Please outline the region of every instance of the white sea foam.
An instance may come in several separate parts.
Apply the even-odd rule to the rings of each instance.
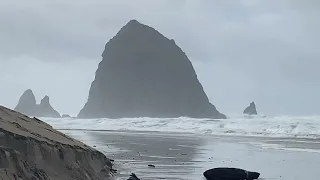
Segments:
[[[93,130],[114,130],[145,131],[176,132],[201,134],[224,135],[253,136],[281,137],[302,138],[320,138],[320,116],[309,116],[305,117],[299,116],[279,116],[275,117],[255,116],[236,116],[223,120],[201,119],[195,119],[183,117],[174,119],[152,118],[134,118],[112,119],[77,119],[67,118],[63,119],[41,118],[41,119],[50,124],[57,129],[70,129]]]

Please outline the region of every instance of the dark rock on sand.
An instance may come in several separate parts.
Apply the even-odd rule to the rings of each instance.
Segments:
[[[135,20],[131,20],[106,44],[105,49],[102,55],[103,59],[100,63],[96,72],[95,80],[92,82],[87,103],[77,116],[80,118],[99,118],[104,117],[111,118],[134,117],[155,117],[168,118],[185,116],[196,118],[226,118],[226,116],[220,113],[215,106],[210,103],[198,79],[192,64],[184,52],[176,45],[174,41],[167,38],[151,27],[142,24]]]
[[[216,168],[205,171],[203,174],[207,180],[249,180],[258,179],[260,175],[260,173],[247,171],[242,169],[234,168]]]
[[[62,117],[63,118],[70,118],[71,116],[67,114],[63,114]]]
[[[155,165],[149,164],[148,167],[151,168],[155,168]]]
[[[243,113],[249,115],[257,115],[258,114],[256,108],[256,106],[254,102],[251,102],[249,106],[245,109]]]
[[[20,98],[18,104],[15,108],[14,110],[29,116],[44,117],[50,117],[57,118],[61,117],[59,113],[51,106],[49,101],[50,101],[48,96],[46,96],[41,100],[40,104],[37,104],[36,101],[35,97],[32,91],[33,90],[27,89]]]
[[[126,180],[141,180],[133,173],[132,173],[129,178],[129,179]]]
[[[105,157],[102,153],[76,140],[71,138],[64,134],[55,130],[49,125],[36,118],[32,119],[24,115],[1,106],[0,107],[0,176],[2,179],[37,180],[107,180],[111,179],[111,174],[112,164],[109,159]]]

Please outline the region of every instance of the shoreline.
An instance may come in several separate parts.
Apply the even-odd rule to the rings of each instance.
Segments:
[[[127,178],[131,172],[135,173],[141,178],[145,180],[152,179],[176,179],[193,180],[202,179],[202,174],[205,170],[216,167],[237,167],[252,171],[256,171],[261,173],[261,178],[267,180],[278,180],[313,179],[320,175],[316,167],[320,159],[320,143],[315,140],[282,138],[270,138],[226,136],[197,136],[193,134],[153,132],[115,131],[77,131],[69,130],[63,132],[75,138],[80,140],[106,154],[107,157],[114,159],[115,169],[119,170],[119,174],[115,177],[120,179]],[[154,164],[157,168],[149,168],[147,164]],[[308,148],[314,150],[314,152],[307,152]],[[307,151],[300,151],[303,147]],[[298,150],[294,148],[302,148]]]
[[[181,136],[184,135],[189,135],[205,137],[219,137],[234,138],[232,137],[241,138],[246,138],[251,139],[253,138],[265,140],[280,140],[278,139],[285,140],[289,140],[306,141],[310,141],[319,142],[320,144],[320,136],[319,138],[311,137],[310,138],[304,137],[296,137],[274,136],[270,136],[256,135],[258,136],[252,135],[247,135],[227,134],[203,134],[187,132],[183,132],[163,131],[158,131],[130,130],[105,130],[85,129],[81,129],[61,128],[56,128],[56,130],[61,131],[73,131],[92,132],[99,132],[103,133],[104,132],[123,133],[133,133],[137,134],[138,133],[143,134],[143,133],[147,134],[151,133],[160,134],[168,134]]]
[[[123,134],[121,133],[130,134],[147,134],[160,135],[175,136],[182,137],[189,136],[201,138],[216,139],[236,140],[240,140],[242,141],[255,139],[255,141],[260,142],[262,143],[260,144],[271,144],[287,146],[282,148],[289,148],[286,150],[288,150],[301,147],[299,145],[300,143],[302,147],[303,146],[307,143],[308,144],[312,144],[307,148],[313,149],[320,149],[320,137],[319,139],[311,138],[303,138],[281,137],[272,137],[252,136],[248,136],[230,135],[226,135],[204,134],[199,134],[179,132],[174,132],[152,131],[144,131],[124,130],[101,130],[79,129],[57,129],[58,131],[67,132],[73,132],[96,133],[108,133]],[[263,147],[267,148],[267,146]]]

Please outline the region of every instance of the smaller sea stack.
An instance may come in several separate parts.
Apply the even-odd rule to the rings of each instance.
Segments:
[[[257,115],[258,114],[256,108],[256,106],[254,102],[251,102],[249,106],[245,109],[243,113],[247,115]]]
[[[50,100],[49,96],[45,96],[41,101],[40,104],[37,104],[36,101],[35,96],[31,89],[27,89],[20,98],[18,103],[14,110],[24,114],[28,116],[41,117],[46,117],[59,118],[61,117],[59,113],[50,105]]]

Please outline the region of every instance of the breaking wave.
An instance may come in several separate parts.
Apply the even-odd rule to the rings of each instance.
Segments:
[[[167,132],[188,133],[201,134],[224,135],[249,136],[285,137],[296,138],[320,138],[320,116],[279,116],[275,117],[257,116],[236,116],[224,120],[202,119],[195,119],[184,117],[171,119],[157,118],[134,118],[112,119],[108,119],[104,118],[100,119],[82,119],[66,118],[62,119],[40,118],[57,129],[64,130],[68,129],[73,130],[89,130],[104,131],[108,130],[123,131],[148,131]]]

